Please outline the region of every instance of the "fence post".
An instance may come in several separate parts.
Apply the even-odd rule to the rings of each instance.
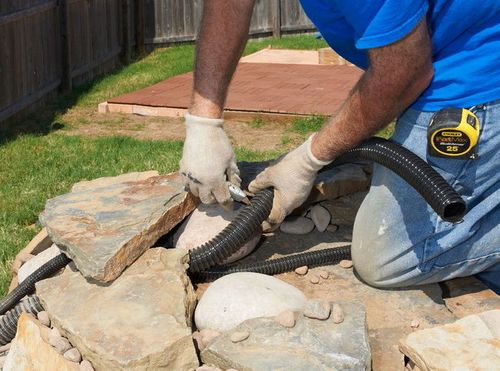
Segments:
[[[122,0],[122,35],[123,39],[122,54],[122,64],[129,64],[131,60],[131,53],[130,30],[130,4],[129,0]]]
[[[145,32],[144,27],[145,29],[144,12],[144,0],[135,0],[135,7],[134,11],[135,15],[135,23],[136,45],[136,52],[138,56],[144,55],[145,51]]]
[[[62,93],[66,93],[71,92],[72,88],[72,78],[71,74],[72,70],[71,51],[71,42],[69,22],[69,14],[67,0],[59,0],[59,14],[60,24],[62,63],[62,73],[60,89]]]
[[[272,0],[273,18],[273,37],[280,38],[281,38],[281,0]]]

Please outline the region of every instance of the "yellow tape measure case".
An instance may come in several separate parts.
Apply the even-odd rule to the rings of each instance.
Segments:
[[[428,153],[433,156],[452,158],[459,158],[474,159],[477,155],[477,145],[480,127],[479,120],[475,114],[470,110],[457,108],[448,108],[438,111],[433,115],[428,127]]]

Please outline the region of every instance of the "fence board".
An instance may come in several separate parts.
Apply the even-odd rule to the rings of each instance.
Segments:
[[[154,47],[162,44],[195,40],[202,14],[203,0],[0,0],[0,122],[31,105],[58,88],[69,91],[72,85],[87,81],[114,68],[119,61],[121,52],[124,61],[130,60],[132,47],[136,36],[141,30],[136,29],[137,13],[134,6],[141,3],[144,14],[144,36],[146,43]],[[279,35],[283,31],[312,29],[312,25],[303,12],[297,0],[257,0],[250,25],[250,35],[255,36]],[[65,4],[68,12],[60,11]]]
[[[305,13],[302,9],[299,2],[296,0],[281,0],[281,30],[286,31],[304,31],[313,30],[314,26]]]

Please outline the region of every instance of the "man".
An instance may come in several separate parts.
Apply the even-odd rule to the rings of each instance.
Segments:
[[[395,117],[399,117],[393,140],[411,150],[432,165],[466,200],[468,212],[462,223],[454,224],[442,221],[415,191],[390,170],[375,165],[370,191],[358,212],[353,230],[352,253],[354,266],[361,277],[369,284],[380,287],[394,287],[427,283],[480,273],[485,280],[500,282],[500,170],[500,72],[500,1],[394,0],[347,1],[339,0],[303,0],[302,5],[325,39],[339,54],[364,69],[364,73],[339,110],[321,129],[300,146],[261,173],[248,187],[253,192],[273,186],[276,194],[268,223],[277,224],[306,199],[318,170],[341,154],[370,137]],[[187,132],[180,168],[191,191],[205,203],[229,201],[227,181],[240,184],[234,153],[222,127],[222,113],[229,83],[246,41],[254,1],[206,0],[198,43],[192,103],[185,120]],[[427,154],[427,127],[434,112],[447,107],[471,108],[481,122],[478,159],[470,160],[436,157]]]

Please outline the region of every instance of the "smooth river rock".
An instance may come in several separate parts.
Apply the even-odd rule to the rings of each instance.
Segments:
[[[315,227],[314,222],[310,219],[305,217],[299,216],[297,217],[289,217],[281,223],[280,228],[281,231],[288,234],[306,234],[312,231]]]
[[[56,197],[47,201],[44,212],[40,216],[40,221],[46,228],[50,237],[73,261],[84,276],[100,281],[108,282],[117,278],[121,272],[157,241],[159,237],[167,233],[195,208],[197,201],[192,195],[184,190],[184,186],[179,175],[175,173],[163,176],[152,176],[148,171],[145,176],[135,173],[131,176],[127,174],[116,177],[98,179],[73,186],[73,192]]]
[[[37,255],[25,263],[21,266],[18,272],[18,282],[20,283],[26,279],[30,275],[43,265],[53,258],[59,255],[61,251],[54,243],[51,247],[41,252]]]
[[[233,211],[224,209],[221,205],[208,205],[200,204],[181,225],[174,235],[174,247],[190,250],[200,246],[214,237],[220,232],[234,219],[238,212],[237,209]],[[259,229],[242,247],[225,260],[223,264],[231,263],[244,257],[253,251],[261,237],[262,231]]]
[[[330,222],[331,218],[329,211],[325,208],[320,205],[316,205],[312,207],[310,212],[310,216],[316,228],[319,232],[324,232],[327,228]]]
[[[273,318],[258,318],[247,320],[235,328],[234,332],[247,332],[251,335],[244,341],[237,343],[230,341],[233,331],[225,333],[218,337],[205,348],[201,354],[202,361],[224,369],[232,368],[242,371],[279,370],[307,371],[314,370],[324,371],[329,370],[371,370],[371,358],[366,325],[364,308],[359,302],[342,302],[349,314],[342,324],[336,324],[330,319],[322,321],[299,316],[293,328],[285,327],[280,324]]]
[[[91,284],[71,265],[59,276],[38,282],[36,286],[37,294],[55,326],[60,330],[81,353],[83,357],[91,362],[96,370],[151,370],[155,369],[184,370],[198,367],[198,362],[191,334],[191,320],[196,300],[194,290],[185,272],[187,256],[185,251],[178,249],[153,248],[148,250],[118,278],[110,284]]]
[[[229,330],[247,319],[259,317],[275,316],[286,310],[297,311],[302,311],[306,303],[306,297],[301,291],[291,285],[271,276],[257,273],[245,272],[230,274],[217,280],[210,285],[201,298],[195,312],[195,324],[201,330],[208,328],[222,332]]]

